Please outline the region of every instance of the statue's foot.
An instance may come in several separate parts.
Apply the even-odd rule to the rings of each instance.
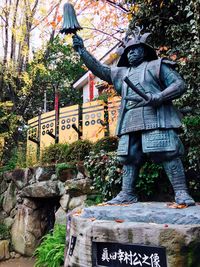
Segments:
[[[182,190],[177,190],[179,191],[175,192],[175,200],[177,204],[181,204],[189,206],[191,206],[195,205],[195,201],[193,199],[187,192],[188,191]]]
[[[129,204],[136,203],[138,200],[136,195],[127,193],[122,191],[116,196],[116,197],[106,203],[107,204],[111,205],[120,204]]]

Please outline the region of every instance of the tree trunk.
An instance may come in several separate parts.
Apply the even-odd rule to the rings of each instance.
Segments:
[[[11,51],[10,55],[11,61],[12,59],[15,63],[16,57],[16,33],[14,32],[16,28],[17,13],[19,4],[19,0],[16,0],[14,12],[13,17],[12,31],[13,31],[11,39]]]

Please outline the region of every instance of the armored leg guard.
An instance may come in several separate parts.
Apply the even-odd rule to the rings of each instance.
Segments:
[[[134,193],[134,187],[135,181],[138,175],[139,169],[137,166],[133,165],[124,165],[123,168],[122,186],[122,190],[116,197],[106,203],[111,205],[120,204],[131,204],[137,202],[137,197]]]
[[[173,187],[175,194],[175,200],[177,204],[184,204],[188,206],[195,205],[195,201],[192,198],[188,193],[187,187],[186,184],[186,180],[183,166],[181,161],[180,158],[176,158],[176,159],[169,161],[164,162],[163,164],[164,168]]]

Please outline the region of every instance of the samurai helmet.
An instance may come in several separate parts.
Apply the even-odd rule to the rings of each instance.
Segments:
[[[127,58],[127,54],[129,50],[133,47],[139,46],[143,46],[144,47],[146,56],[145,55],[145,60],[149,61],[154,60],[158,58],[156,52],[153,47],[149,45],[146,43],[147,39],[151,33],[147,33],[141,34],[142,28],[138,26],[136,26],[134,30],[129,33],[125,38],[122,45],[119,48],[117,52],[120,56],[120,58],[117,65],[119,67],[128,67],[129,65],[128,59]],[[131,39],[130,36],[133,36]]]

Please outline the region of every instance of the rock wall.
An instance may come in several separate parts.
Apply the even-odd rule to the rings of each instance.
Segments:
[[[0,191],[1,195],[0,202],[0,222],[6,225],[10,231],[10,240],[0,240],[0,260],[8,259],[11,255],[12,257],[20,255],[31,256],[40,242],[43,235],[53,228],[54,223],[66,224],[66,216],[69,211],[75,208],[80,208],[84,207],[84,203],[88,195],[95,194],[91,189],[91,183],[90,179],[86,178],[77,171],[77,175],[74,179],[69,180],[71,177],[68,172],[63,173],[58,178],[55,170],[55,166],[50,166],[46,167],[41,167],[20,169],[0,175]]]

